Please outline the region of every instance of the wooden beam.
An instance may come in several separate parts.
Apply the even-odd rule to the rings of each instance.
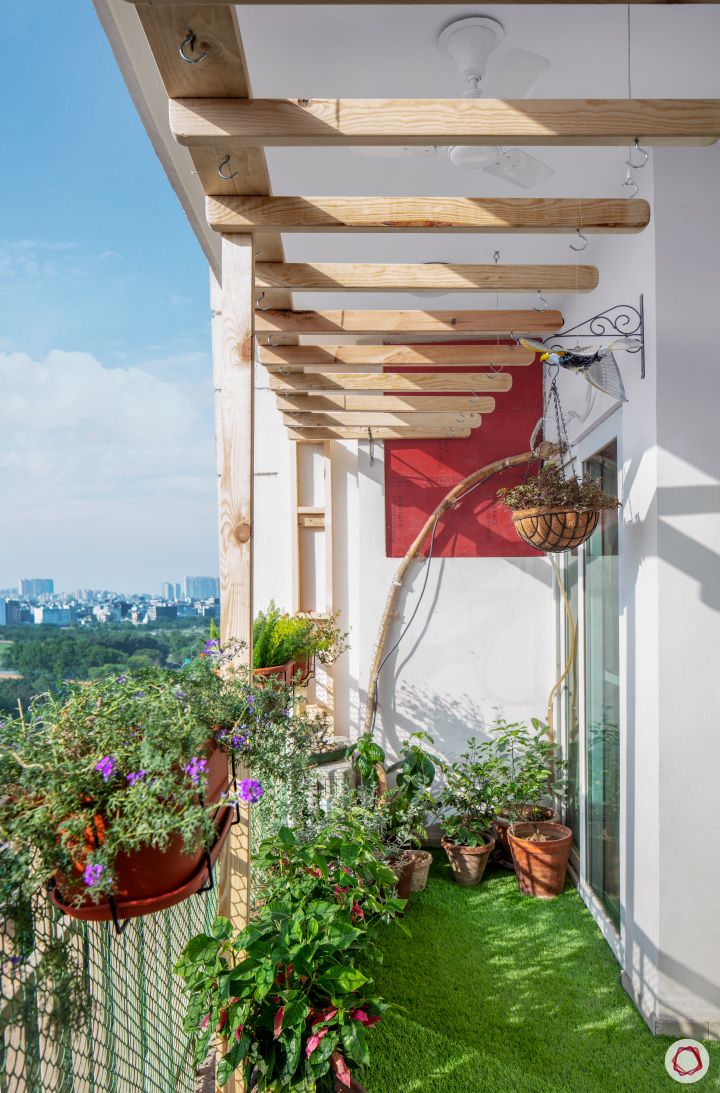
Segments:
[[[406,393],[439,392],[498,392],[510,390],[513,380],[509,373],[447,373],[341,373],[306,375],[291,374],[282,376],[269,374],[269,387],[276,392],[305,392],[331,390],[366,391],[382,391]]]
[[[293,428],[313,428],[340,425],[357,427],[401,427],[408,426],[416,428],[429,427],[459,426],[474,429],[481,425],[481,414],[460,412],[396,413],[382,411],[366,412],[361,416],[352,412],[336,411],[328,413],[307,413],[291,412],[283,414],[283,424]]]
[[[419,439],[468,438],[471,434],[470,428],[447,426],[438,428],[429,427],[418,429],[407,427],[400,428],[380,427],[372,428],[372,440],[397,439]],[[288,429],[288,435],[291,440],[303,440],[316,442],[320,440],[370,440],[368,428],[345,426],[335,426],[315,429]]]
[[[243,197],[231,196],[208,197],[206,204],[208,223],[217,231],[241,231],[294,233],[416,232],[511,233],[572,233],[581,227],[584,233],[632,233],[642,231],[650,222],[650,204],[641,199],[410,197],[302,197],[256,195]]]
[[[279,410],[286,412],[322,413],[343,410],[357,415],[375,411],[408,414],[433,412],[463,411],[485,415],[495,410],[495,400],[492,396],[454,395],[357,395],[324,391],[317,395],[284,393],[276,393],[276,403]]]
[[[599,275],[597,267],[589,265],[483,265],[450,263],[386,264],[257,262],[255,270],[255,285],[260,290],[310,291],[391,292],[440,291],[471,292],[535,292],[539,291],[586,292],[598,287]]]
[[[251,235],[229,235],[222,238],[222,282],[220,286],[211,273],[212,332],[218,486],[221,637],[224,643],[236,638],[245,643],[240,659],[252,665],[253,579],[253,524],[254,334],[253,239]],[[230,918],[239,929],[249,920],[250,896],[250,824],[249,805],[241,803],[238,824],[234,827],[218,862],[218,913]],[[239,1086],[233,1075],[224,1089],[239,1093]]]
[[[487,311],[482,310],[428,311],[359,311],[355,310],[313,311],[297,311],[261,308],[256,311],[255,333],[376,335],[385,334],[422,335],[430,334],[487,336],[544,335],[560,332],[564,323],[563,315],[555,309],[542,312],[530,310]]]
[[[534,362],[537,354],[521,346],[485,344],[461,345],[427,343],[418,345],[336,345],[258,346],[259,361],[272,371],[281,368],[289,370],[304,368],[334,370],[347,370],[375,365],[386,366],[432,366],[475,367],[479,365],[496,366],[528,366]]]
[[[170,101],[170,126],[179,143],[193,147],[210,145],[228,150],[252,146],[359,146],[451,144],[545,146],[569,145],[612,146],[632,144],[636,139],[647,146],[704,145],[715,143],[720,136],[720,99],[533,99],[505,100],[464,98],[458,99],[277,99],[185,98]]]

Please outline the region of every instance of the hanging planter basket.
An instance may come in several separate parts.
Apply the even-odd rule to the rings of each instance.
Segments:
[[[533,508],[514,511],[512,517],[516,531],[527,544],[536,549],[548,553],[561,552],[574,549],[587,540],[597,528],[601,509],[580,510],[567,506]]]

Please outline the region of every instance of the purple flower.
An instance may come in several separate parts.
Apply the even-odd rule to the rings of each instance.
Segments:
[[[131,772],[126,776],[128,783],[132,786],[138,781],[144,778],[146,774],[146,770],[142,769],[137,771]]]
[[[174,692],[175,697],[179,699],[183,699],[187,697],[187,693],[178,687]]]
[[[127,681],[127,676],[125,675],[121,675],[116,678],[116,682],[123,684]]]
[[[104,756],[95,766],[95,770],[102,774],[103,779],[106,783],[114,772],[116,764],[115,758],[111,756]]]
[[[93,886],[100,880],[104,867],[100,864],[90,864],[84,869],[83,878],[87,886],[91,888]]]
[[[251,779],[242,779],[238,785],[238,796],[243,800],[249,803],[256,803],[263,795],[264,791],[261,785],[257,780]]]
[[[194,755],[184,769],[192,781],[196,786],[200,781],[202,776],[207,766],[207,760]]]
[[[229,730],[225,728],[218,731],[217,736],[217,740],[221,742],[227,742],[229,735]]]
[[[203,655],[212,655],[220,651],[220,643],[218,639],[208,639],[205,644],[203,650]]]
[[[231,738],[231,746],[236,749],[242,748],[248,738],[245,735],[235,734]]]
[[[254,710],[255,702],[254,696],[251,693],[247,698],[247,703],[248,707],[252,710]]]

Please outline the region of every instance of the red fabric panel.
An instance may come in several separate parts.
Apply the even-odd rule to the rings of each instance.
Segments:
[[[388,557],[400,557],[404,555],[426,519],[452,487],[473,471],[496,460],[527,450],[532,431],[542,412],[542,366],[537,358],[533,365],[508,369],[514,379],[510,391],[496,394],[495,412],[483,416],[481,427],[465,439],[385,442],[386,553]],[[444,557],[537,557],[538,552],[525,544],[515,532],[509,512],[496,501],[499,487],[513,485],[523,480],[528,468],[508,469],[480,485],[457,507],[449,511],[439,522],[434,545],[434,555]],[[389,372],[433,371],[433,367],[420,368],[388,367]],[[447,371],[468,371],[455,368]]]

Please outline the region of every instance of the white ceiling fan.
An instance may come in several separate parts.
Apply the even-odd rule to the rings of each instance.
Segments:
[[[464,98],[525,98],[532,92],[550,65],[549,60],[541,55],[517,48],[511,50],[486,86],[484,82],[489,58],[504,36],[504,26],[491,16],[477,15],[453,20],[440,33],[437,46],[454,61],[465,84]],[[356,149],[363,154],[378,156],[431,156],[446,155],[455,166],[471,169],[479,169],[521,188],[531,189],[556,173],[550,166],[519,148],[510,148],[454,145],[449,147],[437,146]]]

